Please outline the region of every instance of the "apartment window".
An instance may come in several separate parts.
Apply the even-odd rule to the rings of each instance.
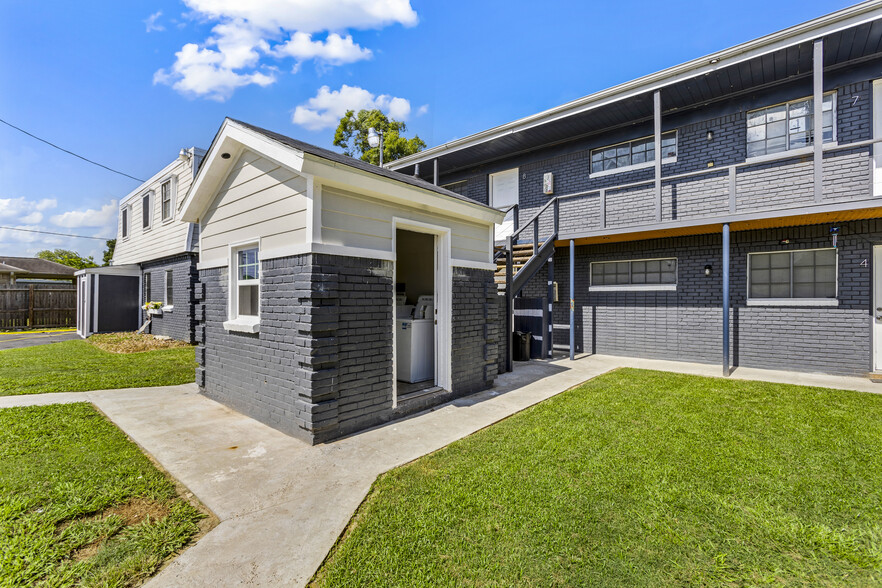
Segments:
[[[597,149],[591,151],[591,174],[615,170],[623,171],[627,168],[646,167],[655,160],[655,152],[654,137],[650,136],[619,144]],[[677,155],[677,137],[676,130],[662,134],[662,161],[675,159]]]
[[[814,110],[812,97],[810,97],[747,112],[747,158],[783,152],[788,150],[803,148],[813,145],[813,122]],[[824,143],[835,141],[835,92],[824,95],[822,109],[822,130]]]
[[[121,228],[122,238],[124,239],[128,238],[129,234],[129,225],[131,213],[129,205],[121,209]]]
[[[144,302],[145,304],[151,301],[152,296],[151,275],[150,273],[144,273],[144,284],[145,298]]]
[[[748,304],[752,301],[797,301],[816,300],[834,303],[837,293],[837,263],[836,248],[789,251],[769,253],[753,253],[748,255]]]
[[[170,178],[162,183],[160,188],[161,196],[161,212],[162,220],[166,221],[171,219],[173,215],[173,200],[172,179]]]
[[[259,313],[259,273],[260,269],[258,257],[258,247],[246,248],[236,251],[236,292],[237,296],[236,313],[237,317],[246,316],[257,317]]]
[[[173,298],[173,270],[165,270],[165,306],[172,307],[174,303]]]
[[[591,263],[591,289],[675,289],[677,281],[677,258],[663,258],[661,259],[648,259]]]
[[[142,198],[142,228],[146,230],[151,227],[151,218],[150,193],[146,193]]]

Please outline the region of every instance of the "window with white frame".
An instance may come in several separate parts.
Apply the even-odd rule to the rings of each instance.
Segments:
[[[173,270],[170,269],[165,271],[165,306],[172,307],[174,303],[173,296]]]
[[[668,289],[677,285],[677,258],[661,258],[659,259],[651,259],[599,262],[591,262],[591,287],[610,288],[614,287],[651,289],[655,287],[662,289]]]
[[[808,97],[747,112],[747,158],[783,152],[790,150],[813,146],[813,120],[814,116],[813,97]],[[823,143],[835,142],[835,130],[836,92],[823,95],[822,116]]]
[[[835,248],[762,253],[752,253],[748,255],[748,300],[775,300],[813,299],[834,300],[837,294],[837,257]]]
[[[650,136],[626,142],[597,149],[591,150],[591,174],[616,170],[623,171],[637,167],[648,167],[655,159],[655,150],[654,137]],[[662,162],[675,160],[677,155],[677,134],[675,130],[661,134]]]
[[[151,194],[148,192],[142,196],[142,227],[145,231],[151,227]]]
[[[161,217],[164,222],[173,218],[173,178],[169,178],[162,183],[160,187],[161,201]]]
[[[151,301],[152,290],[151,277],[151,273],[148,272],[144,274],[144,286],[145,298],[144,302],[145,304]]]
[[[234,315],[230,318],[247,317],[259,317],[259,283],[260,263],[258,257],[258,246],[247,246],[234,251],[235,267],[234,279],[235,283],[234,291],[236,296],[232,308]]]
[[[130,228],[131,208],[130,206],[124,206],[121,211],[121,234],[123,239],[127,239],[129,235]]]

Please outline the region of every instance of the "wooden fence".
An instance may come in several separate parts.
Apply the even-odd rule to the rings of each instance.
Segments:
[[[61,288],[54,285],[47,287],[32,284],[25,287],[0,288],[0,330],[7,329],[50,328],[76,327],[76,286]]]

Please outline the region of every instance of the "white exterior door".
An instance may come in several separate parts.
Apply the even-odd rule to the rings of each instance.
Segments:
[[[502,209],[518,203],[519,185],[517,168],[490,175],[489,187],[490,193],[490,205],[496,208]],[[502,241],[514,232],[514,213],[509,211],[501,225],[497,225],[495,231],[495,241]]]
[[[872,295],[873,301],[873,367],[874,371],[882,371],[882,246],[878,245],[873,247],[873,291]]]

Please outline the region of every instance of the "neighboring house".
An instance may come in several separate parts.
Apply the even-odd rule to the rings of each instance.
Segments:
[[[21,281],[32,282],[38,280],[50,280],[64,282],[72,285],[74,280],[75,268],[51,261],[38,258],[0,256],[0,286],[14,286],[18,282],[21,286]]]
[[[519,230],[512,245],[543,244],[537,252],[526,246],[526,265],[512,276],[507,295],[553,299],[557,282],[560,300],[553,300],[550,321],[555,346],[579,352],[723,364],[726,376],[732,365],[853,375],[882,370],[882,148],[882,4],[867,2],[803,24],[588,96],[532,116],[435,147],[388,164],[390,169],[429,180],[474,200],[499,207],[518,204]],[[514,214],[497,240],[504,243],[514,229]]]
[[[198,225],[179,220],[179,212],[205,151],[194,147],[182,151],[176,159],[120,201],[117,239],[111,267],[87,269],[77,273],[80,280],[80,312],[79,333],[85,337],[96,332],[136,330],[150,317],[150,323],[146,332],[189,342],[194,342],[194,288],[198,247]],[[161,302],[161,308],[148,314],[142,307],[147,302]]]
[[[200,237],[197,295],[197,383],[204,394],[309,443],[325,441],[491,386],[497,374],[498,314],[492,257],[494,224],[502,220],[502,213],[435,185],[227,118],[214,140],[197,175],[180,218],[198,224]]]

